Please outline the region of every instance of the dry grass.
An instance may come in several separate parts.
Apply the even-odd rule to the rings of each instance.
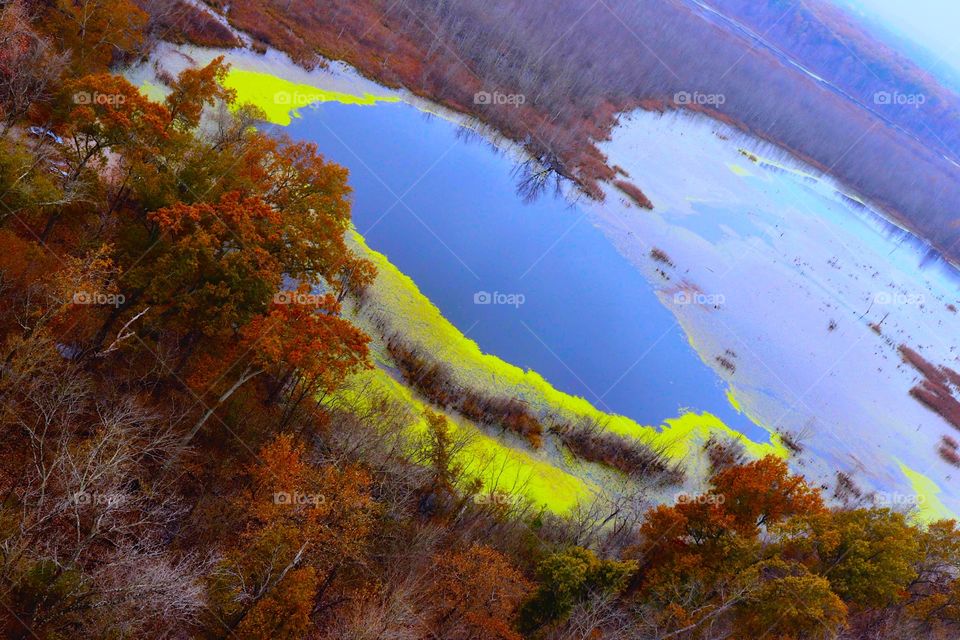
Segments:
[[[858,502],[863,498],[863,492],[848,473],[837,471],[836,474],[837,483],[834,489],[833,497],[845,503]]]
[[[794,455],[799,455],[803,453],[804,448],[800,441],[800,437],[797,435],[787,430],[778,431],[781,443]]]
[[[653,448],[637,440],[625,437],[607,430],[603,425],[595,421],[585,419],[576,424],[563,424],[555,426],[550,429],[571,452],[580,459],[601,464],[615,469],[635,479],[654,479],[659,485],[669,485],[682,484],[685,474],[679,464],[671,461],[662,450]]]
[[[704,450],[710,463],[711,471],[711,475],[715,475],[720,472],[728,468],[742,464],[747,460],[747,455],[744,446],[738,441],[731,439],[721,439],[713,434],[704,445]]]
[[[653,204],[640,188],[630,182],[623,180],[615,180],[614,185],[618,188],[633,202],[638,206],[645,209],[652,210]]]
[[[950,368],[943,366],[938,367],[926,360],[915,351],[905,345],[900,345],[899,351],[904,361],[912,366],[925,377],[919,384],[910,389],[910,395],[939,415],[950,424],[956,428],[960,429],[960,403],[953,394],[960,389],[960,374]]]
[[[386,342],[388,350],[405,381],[434,404],[445,409],[451,409],[479,424],[499,426],[523,437],[536,449],[542,445],[543,426],[525,402],[516,398],[488,396],[458,383],[449,366],[433,359],[422,352],[405,344],[397,335]]]
[[[960,444],[954,439],[949,436],[943,435],[937,450],[942,459],[953,466],[960,467]]]
[[[655,247],[651,249],[649,256],[655,261],[665,264],[669,266],[674,266],[674,264],[667,254],[659,248]]]
[[[728,358],[724,355],[719,355],[715,359],[721,367],[728,371],[732,373],[736,373],[736,365]]]

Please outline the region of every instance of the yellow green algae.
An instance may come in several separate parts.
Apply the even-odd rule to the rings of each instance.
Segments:
[[[612,431],[660,447],[674,460],[696,457],[698,446],[713,434],[739,441],[754,458],[770,454],[785,458],[790,454],[775,432],[768,443],[760,443],[731,428],[711,413],[685,413],[657,427],[643,426],[626,417],[604,413],[584,399],[558,391],[534,371],[526,371],[480,350],[477,344],[459,332],[419,290],[413,281],[390,263],[385,256],[369,249],[357,233],[353,240],[381,272],[375,289],[382,305],[406,321],[403,328],[407,338],[451,364],[461,380],[495,390],[509,387],[511,393],[568,418],[596,419]],[[513,447],[491,436],[460,416],[447,414],[455,428],[466,430],[475,435],[467,452],[474,471],[484,482],[485,488],[502,490],[523,484],[523,491],[530,500],[560,514],[600,493],[596,484],[560,469],[537,453]],[[263,109],[269,122],[289,126],[298,109],[320,101],[359,105],[401,101],[400,96],[346,93],[290,81],[272,74],[231,67],[224,84],[237,92],[237,104],[251,103]],[[930,479],[898,463],[917,495],[923,496],[919,518],[926,521],[954,516],[938,497],[942,490]],[[420,417],[427,404],[380,367],[363,375],[365,384],[375,383],[381,390],[387,390]],[[169,89],[145,79],[139,87],[151,100],[162,100]],[[798,175],[818,179],[811,174],[744,152],[752,162],[762,162]],[[415,107],[465,126],[463,122],[428,103],[413,103]],[[745,413],[731,388],[726,391],[727,400],[738,412]],[[738,176],[754,175],[738,164],[727,165]],[[414,433],[425,425],[421,416],[411,428]]]
[[[266,111],[269,122],[285,126],[291,123],[291,115],[297,117],[296,110],[311,104],[325,102],[370,106],[379,102],[388,103],[407,102],[421,111],[475,131],[480,128],[479,124],[473,119],[410,94],[403,97],[396,95],[377,95],[366,92],[361,95],[334,91],[307,84],[296,83],[274,74],[243,69],[232,66],[223,85],[237,91],[237,104],[251,103]]]
[[[460,453],[466,476],[481,479],[485,491],[497,491],[513,494],[521,494],[537,507],[559,514],[569,513],[577,504],[588,504],[601,490],[594,484],[560,469],[529,451],[513,448],[486,433],[458,414],[442,412],[446,415],[455,433],[466,434],[468,443]],[[392,377],[383,368],[377,367],[369,371],[355,376],[351,385],[339,394],[350,406],[361,410],[369,398],[382,394],[407,407],[415,417],[408,434],[415,437],[426,429],[426,423],[423,415],[427,407],[437,412],[437,407],[430,407],[407,387]]]
[[[154,102],[163,102],[169,92],[167,88],[149,81],[145,81],[140,84],[139,89],[142,94],[148,99]]]
[[[943,492],[936,483],[926,476],[910,468],[901,461],[896,460],[900,470],[909,481],[916,498],[917,509],[916,518],[921,522],[927,523],[945,519],[956,519],[956,515],[944,504],[938,496]]]
[[[252,104],[260,108],[265,112],[267,121],[287,127],[291,122],[291,115],[295,116],[298,109],[317,103],[330,102],[358,105],[372,105],[378,102],[398,102],[401,98],[394,96],[378,96],[368,93],[357,95],[324,89],[306,84],[298,84],[271,74],[234,68],[230,68],[223,85],[237,93],[237,104]]]
[[[728,401],[735,410],[742,413],[743,410],[732,389],[728,388],[726,392],[726,397]]]
[[[598,421],[614,432],[660,447],[673,459],[685,459],[695,452],[695,448],[714,433],[740,441],[751,455],[760,456],[772,453],[785,458],[787,451],[775,440],[770,443],[757,443],[727,426],[711,413],[688,413],[669,419],[659,427],[642,426],[626,417],[604,413],[584,399],[558,391],[536,372],[522,369],[481,351],[477,344],[455,328],[419,290],[413,281],[391,264],[385,256],[369,249],[360,234],[353,234],[354,242],[379,269],[374,295],[390,316],[404,318],[403,331],[408,339],[435,354],[450,365],[463,381],[486,390],[509,389],[510,393],[569,419],[588,418]],[[587,502],[601,492],[595,483],[558,467],[540,452],[514,447],[488,434],[461,416],[447,415],[455,426],[473,435],[464,456],[469,462],[467,470],[483,481],[487,489],[507,489],[516,486],[533,502],[557,513],[569,512],[578,503]],[[223,85],[236,91],[238,104],[251,103],[263,109],[269,122],[285,126],[290,124],[298,109],[311,103],[335,101],[346,104],[372,105],[378,102],[399,102],[397,96],[355,95],[293,82],[272,74],[231,67]],[[380,367],[367,374],[366,384],[374,383],[421,417],[426,404],[410,390]],[[167,91],[164,87],[145,80],[140,89],[151,99],[162,99]],[[424,424],[420,418],[411,428],[414,432]],[[578,467],[576,461],[566,466]]]
[[[271,74],[231,67],[223,83],[226,88],[233,89],[236,93],[236,105],[252,104],[262,109],[268,122],[288,127],[294,117],[298,117],[297,110],[317,103],[330,102],[357,105],[373,105],[379,102],[397,102],[401,99],[396,96],[380,96],[365,92],[360,95],[324,89],[307,84],[296,83]],[[162,102],[169,92],[169,88],[145,79],[139,86],[140,92],[149,99],[158,102]]]
[[[750,171],[736,164],[730,163],[726,166],[736,175],[742,177],[749,177],[753,175]]]
[[[741,442],[749,454],[757,457],[772,454],[786,459],[788,451],[775,435],[766,443],[754,442],[745,435],[729,427],[713,414],[689,412],[667,420],[660,426],[644,426],[624,416],[605,413],[583,398],[558,391],[535,371],[522,369],[490,354],[483,353],[475,342],[465,336],[443,316],[437,307],[421,293],[412,279],[398,270],[384,255],[370,249],[359,234],[353,232],[352,240],[358,251],[377,266],[379,276],[367,296],[366,305],[379,306],[386,317],[403,318],[403,332],[406,339],[450,365],[460,381],[479,389],[502,393],[506,390],[536,406],[547,408],[559,416],[573,420],[584,418],[595,420],[613,432],[663,448],[666,454],[674,460],[683,460],[696,453],[696,448],[713,434]]]

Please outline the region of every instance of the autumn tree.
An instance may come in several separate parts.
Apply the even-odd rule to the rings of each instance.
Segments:
[[[918,532],[919,561],[916,567],[916,576],[907,589],[908,597],[901,610],[896,611],[898,621],[903,621],[914,628],[917,637],[932,637],[956,635],[960,627],[960,584],[956,580],[960,567],[960,533],[955,520],[932,522]]]
[[[206,194],[205,198],[216,198],[229,191],[256,194],[268,205],[283,213],[283,228],[269,247],[284,264],[284,273],[295,280],[314,285],[322,281],[335,288],[368,283],[373,275],[372,265],[365,261],[359,261],[347,248],[345,237],[350,228],[351,191],[347,181],[347,169],[324,159],[314,143],[294,142],[282,137],[272,137],[247,129],[225,140],[214,138],[216,158],[205,155],[206,168],[190,168],[191,175],[183,177],[191,193]]]
[[[457,458],[458,450],[453,433],[453,429],[445,415],[433,411],[428,408],[424,414],[426,433],[424,448],[424,460],[433,473],[432,487],[433,491],[448,494],[454,493],[459,468]]]
[[[324,395],[336,389],[348,375],[370,366],[367,360],[369,337],[338,315],[339,307],[331,294],[318,297],[315,305],[274,303],[267,314],[253,318],[242,330],[240,340],[233,349],[221,354],[204,354],[199,367],[189,378],[200,394],[211,390],[205,386],[210,380],[224,390],[209,403],[204,413],[184,439],[186,445],[220,406],[249,381],[264,374],[270,376],[268,403],[273,403],[283,393],[285,409],[278,426],[284,427],[298,407],[309,397],[321,403]],[[310,298],[314,294],[299,293]]]
[[[685,495],[673,506],[660,505],[650,510],[640,528],[641,545],[627,551],[627,556],[638,560],[641,566],[640,592],[644,600],[658,607],[652,614],[662,628],[674,633],[724,621],[740,606],[754,598],[763,581],[757,579],[760,563],[776,559],[778,547],[763,544],[759,536],[785,523],[793,516],[813,516],[827,512],[818,491],[808,486],[802,476],[792,475],[782,460],[769,456],[759,460],[721,467],[711,479],[711,489],[699,496]],[[767,590],[780,587],[766,585]]]
[[[807,519],[806,523],[809,528],[801,545],[807,545],[811,556],[805,560],[812,564],[813,570],[829,579],[833,589],[844,601],[860,607],[880,608],[894,604],[904,597],[908,586],[917,576],[917,567],[921,557],[917,530],[908,523],[904,514],[884,508],[837,510]]]
[[[317,284],[320,278],[333,285],[337,283],[341,270],[345,268],[351,255],[345,244],[344,237],[350,227],[350,189],[347,183],[347,171],[343,167],[327,161],[318,152],[315,144],[270,139],[260,166],[261,175],[255,176],[264,194],[264,200],[276,209],[284,212],[286,227],[276,246],[286,274],[295,279]]]
[[[170,119],[169,113],[163,106],[148,99],[122,76],[99,73],[80,77],[65,83],[63,105],[58,115],[67,133],[67,157],[75,173],[82,171],[92,159],[102,160],[107,151],[118,151],[149,157],[158,154]]]
[[[61,102],[53,112],[54,123],[61,132],[65,144],[57,146],[57,158],[64,163],[60,171],[64,182],[72,185],[82,181],[87,184],[86,191],[101,187],[99,174],[106,169],[107,153],[116,153],[123,163],[137,161],[142,164],[156,158],[160,151],[165,132],[166,111],[162,106],[148,100],[123,77],[102,73],[80,78],[63,83]],[[74,214],[81,220],[90,218],[98,209],[91,206],[90,197],[96,193],[87,193],[85,201],[74,206],[66,205],[55,209],[49,216],[39,236],[43,241],[49,240],[54,227],[65,215]]]
[[[50,4],[42,22],[44,29],[72,55],[71,70],[76,75],[105,71],[115,58],[135,51],[143,42],[143,31],[149,18],[137,5],[129,0],[56,0]]]
[[[0,120],[3,124],[3,132],[25,117],[31,108],[47,102],[65,67],[67,56],[57,52],[48,39],[41,37],[32,26],[27,11],[21,1],[5,3],[0,12]]]
[[[199,126],[204,107],[214,107],[220,102],[231,105],[235,99],[235,91],[225,88],[224,84],[230,67],[225,64],[222,56],[218,56],[204,67],[184,69],[177,78],[164,102],[169,112],[169,124],[183,131],[191,132]]]
[[[144,304],[159,308],[166,314],[168,325],[182,329],[190,342],[202,335],[213,337],[248,323],[256,315],[266,310],[281,282],[282,265],[264,246],[279,229],[281,214],[260,199],[231,192],[213,204],[178,204],[151,213],[148,219],[157,226],[159,237],[152,264],[139,266],[126,278],[136,289]]]
[[[785,640],[833,640],[846,625],[847,607],[841,599],[832,589],[830,581],[821,576],[809,573],[803,567],[777,560],[759,565],[748,576],[758,581],[759,587],[752,591],[742,600],[735,604],[733,625],[736,635],[744,637],[767,637]]]
[[[304,636],[310,621],[309,615],[324,599],[335,583],[336,576],[362,555],[373,521],[375,507],[368,492],[369,477],[359,469],[309,465],[304,458],[304,448],[289,435],[279,435],[259,451],[258,460],[249,469],[250,488],[237,498],[246,522],[243,532],[227,556],[212,586],[219,611],[218,615],[228,626],[223,635],[247,638],[299,638]],[[211,622],[212,630],[218,631],[216,622]]]
[[[764,527],[798,514],[811,514],[822,511],[825,506],[818,490],[810,487],[802,476],[791,474],[785,461],[774,456],[767,456],[758,460],[724,469],[711,478],[712,489],[707,495],[707,503],[714,497],[725,515],[733,517],[733,526],[742,533],[749,534],[759,527]]]
[[[547,556],[537,566],[536,575],[538,586],[534,594],[523,606],[520,613],[520,629],[527,633],[560,621],[568,615],[576,604],[586,601],[591,595],[617,594],[624,588],[637,566],[633,561],[622,562],[598,559],[592,551],[579,547],[572,548]]]
[[[464,551],[442,551],[434,559],[434,572],[429,586],[430,616],[427,624],[432,636],[454,640],[519,640],[520,636],[512,629],[514,614],[531,585],[504,555],[486,546],[475,545]]]
[[[422,418],[423,429],[412,461],[422,466],[429,475],[429,481],[419,488],[419,511],[432,517],[443,518],[458,509],[481,489],[483,482],[479,474],[469,477],[466,471],[464,452],[474,440],[473,434],[459,428],[442,413],[425,408]]]
[[[326,395],[337,389],[348,376],[370,366],[368,359],[370,337],[340,316],[340,307],[333,295],[308,293],[309,289],[303,284],[297,292],[282,292],[276,295],[283,303],[274,303],[268,314],[255,318],[243,331],[242,347],[248,345],[254,357],[250,366],[267,373],[274,382],[267,401],[273,403],[282,392],[285,399],[286,410],[280,424],[282,429],[296,409],[310,397],[321,403]]]
[[[28,145],[3,138],[0,142],[0,224],[20,225],[22,233],[32,226],[44,224],[52,214],[76,200],[79,194],[67,188],[50,169],[50,163],[56,155],[48,148],[32,148]]]

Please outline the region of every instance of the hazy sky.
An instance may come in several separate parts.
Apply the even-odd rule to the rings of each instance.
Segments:
[[[879,21],[892,31],[908,38],[922,45],[929,51],[938,56],[939,60],[960,71],[960,0],[841,0],[840,4],[847,4]]]

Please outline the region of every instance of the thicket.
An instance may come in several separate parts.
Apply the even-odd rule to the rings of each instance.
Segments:
[[[72,1],[0,7],[0,116],[0,592],[0,634],[7,638],[362,638],[405,639],[627,638],[818,637],[955,637],[960,629],[960,533],[952,521],[914,527],[904,515],[887,509],[825,506],[819,492],[773,457],[747,463],[736,452],[719,453],[706,491],[654,507],[642,492],[623,492],[559,518],[469,477],[464,445],[442,415],[428,410],[424,435],[413,437],[411,408],[376,394],[337,393],[372,364],[368,337],[340,314],[340,301],[367,286],[376,273],[343,242],[350,218],[348,175],[311,145],[269,136],[254,127],[258,116],[221,87],[225,69],[220,60],[170,79],[170,96],[151,103],[110,68],[147,52],[154,22],[126,0]],[[587,449],[606,452],[606,435],[591,431]],[[498,401],[475,414],[514,415]]]

